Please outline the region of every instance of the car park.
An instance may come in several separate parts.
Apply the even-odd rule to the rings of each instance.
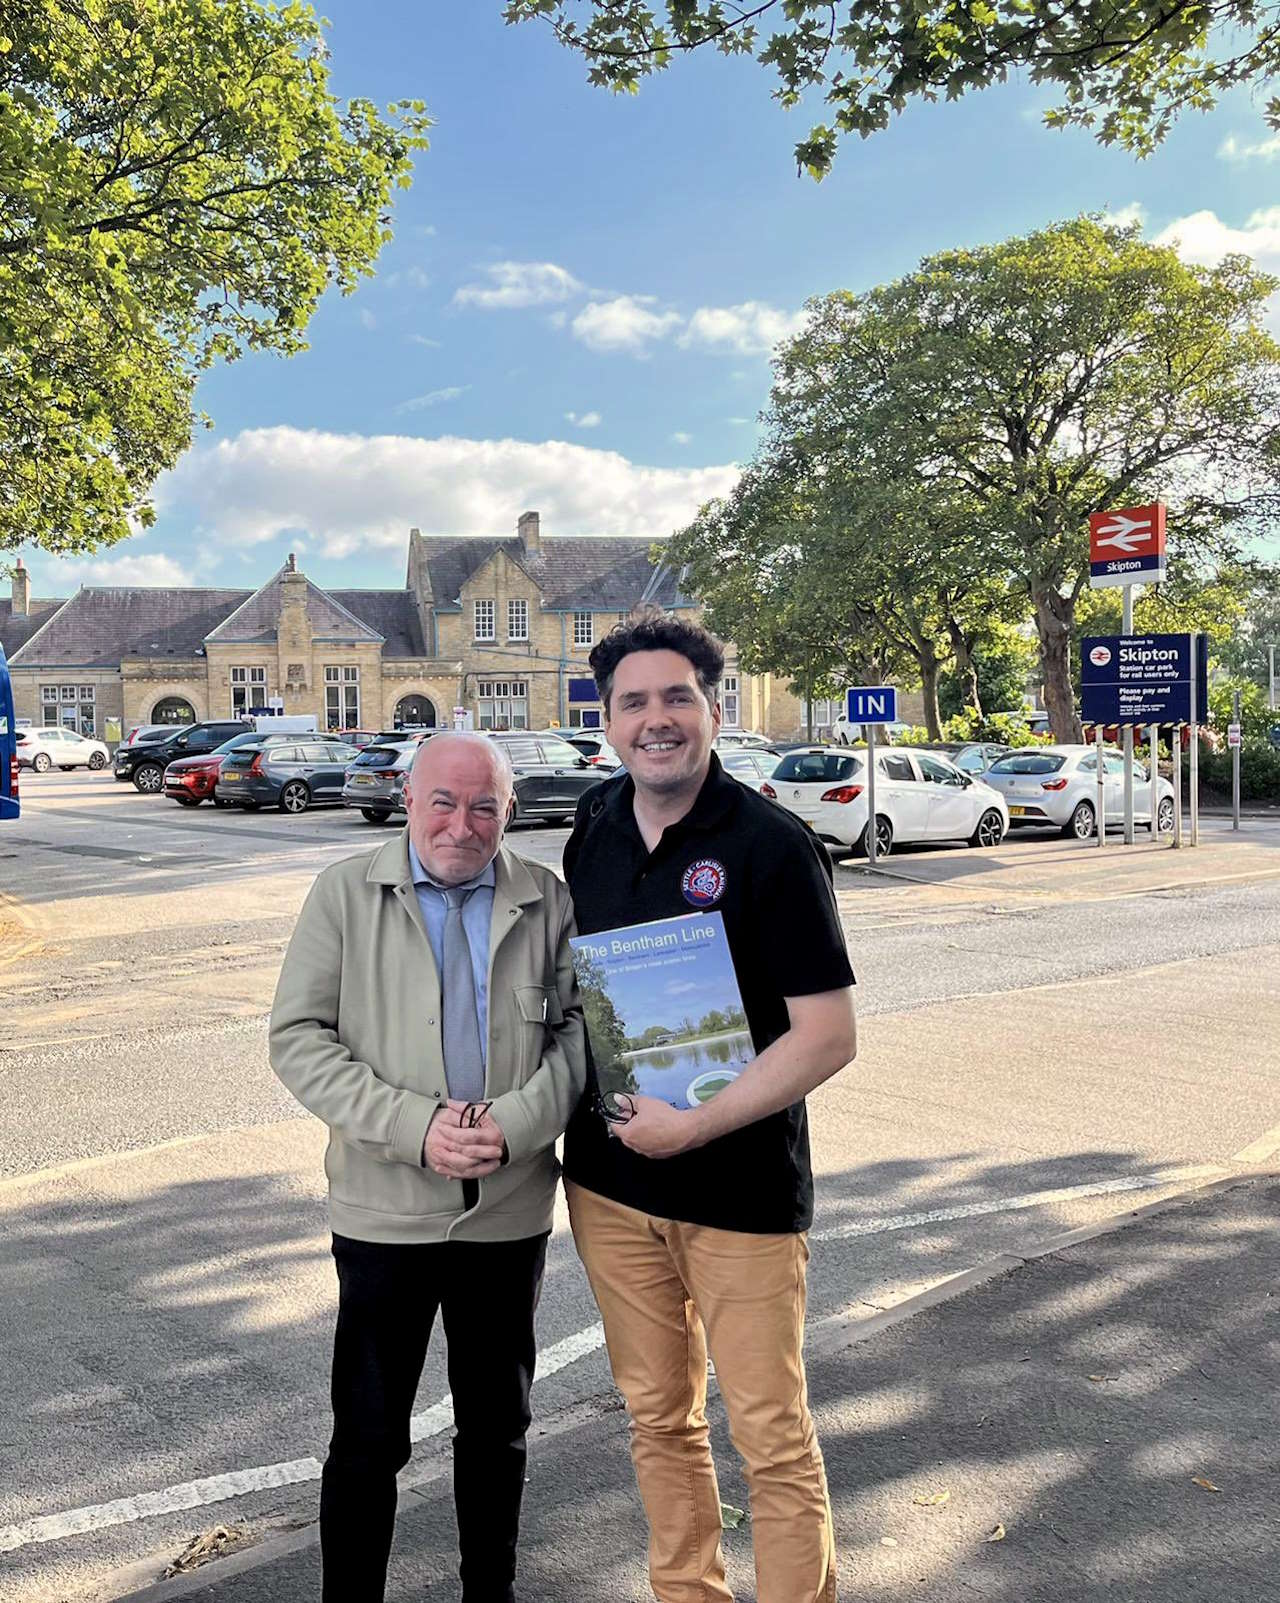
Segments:
[[[385,823],[404,815],[403,786],[419,744],[418,740],[389,741],[380,739],[362,749],[345,771],[341,800],[345,806],[358,809],[368,823]]]
[[[770,746],[769,738],[758,732],[722,729],[715,739],[715,746],[720,750],[735,749],[766,748]]]
[[[81,735],[73,730],[56,726],[33,727],[18,730],[16,736],[16,755],[19,766],[27,766],[37,773],[45,773],[55,766],[64,771],[82,767],[95,771],[103,769],[110,759],[110,752],[105,743]]]
[[[876,752],[876,840],[878,856],[887,856],[896,844],[963,840],[974,846],[991,847],[1001,843],[1010,822],[1003,796],[983,782],[973,780],[937,754],[906,748],[890,748]],[[869,837],[866,752],[828,746],[806,748],[786,753],[760,791],[802,819],[826,845],[845,851],[866,852]]]
[[[545,734],[548,738],[563,740],[571,745],[595,767],[612,771],[622,767],[621,758],[607,740],[602,730],[595,729],[569,728],[537,732],[540,737]]]
[[[170,762],[190,756],[207,755],[228,740],[247,732],[245,722],[239,718],[171,727],[165,739],[118,747],[113,761],[114,776],[118,782],[132,781],[136,789],[143,793],[156,794],[162,792],[165,771]]]
[[[129,745],[152,743],[170,737],[175,731],[184,726],[171,724],[142,724],[131,726],[122,744]]]
[[[582,794],[606,776],[560,735],[525,731],[485,731],[488,737],[503,746],[511,760],[514,776],[514,810],[512,822],[529,822],[541,819],[567,823],[572,817]]]
[[[307,736],[281,737],[244,744],[227,755],[218,774],[217,788],[225,800],[249,810],[272,805],[287,813],[299,814],[313,805],[342,804],[345,770],[359,755],[357,748],[337,741]]]
[[[1097,835],[1098,759],[1097,746],[1065,744],[1020,749],[998,760],[987,773],[987,782],[1005,797],[1013,827],[1054,826],[1068,837],[1083,841]],[[1105,747],[1102,753],[1105,827],[1124,825],[1124,758],[1122,753]],[[1133,761],[1133,805],[1135,822],[1150,828],[1151,791],[1148,766],[1136,757]],[[1157,775],[1157,829],[1161,832],[1171,831],[1174,823],[1174,792],[1170,782]]]
[[[983,777],[994,762],[1009,752],[1011,748],[1005,743],[976,741],[966,742],[939,742],[923,742],[911,748],[917,751],[933,752],[944,757],[963,772],[975,778]]]
[[[229,754],[245,746],[278,743],[292,737],[281,734],[264,735],[252,730],[244,730],[207,754],[181,758],[168,764],[164,772],[164,794],[180,805],[193,806],[206,799],[212,800],[215,806],[229,806],[229,801],[217,795],[216,784],[223,760]]]
[[[727,774],[754,789],[759,790],[762,783],[771,778],[780,761],[779,755],[766,748],[758,749],[745,748],[738,750],[719,751],[718,756],[722,767]]]

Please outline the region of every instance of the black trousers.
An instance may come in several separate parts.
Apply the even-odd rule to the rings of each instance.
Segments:
[[[436,1312],[442,1314],[455,1419],[453,1461],[463,1603],[512,1603],[519,1518],[525,1475],[530,1390],[536,1365],[533,1318],[542,1285],[547,1235],[512,1241],[381,1245],[333,1236],[340,1292],[332,1375],[334,1431],[322,1477],[320,1516],[324,1603],[382,1603],[396,1508],[396,1474],[410,1459],[410,1418]]]

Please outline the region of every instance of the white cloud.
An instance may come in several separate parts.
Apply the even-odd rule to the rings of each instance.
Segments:
[[[375,314],[367,308],[362,308],[359,312],[359,320],[363,328],[367,331],[372,331],[376,329],[377,325],[377,320]]]
[[[674,431],[670,436],[670,440],[674,443],[681,445],[686,445],[692,442],[692,435],[684,431]]]
[[[1253,257],[1259,266],[1269,271],[1280,267],[1280,205],[1252,212],[1242,228],[1234,228],[1223,222],[1212,210],[1203,210],[1173,221],[1157,235],[1154,242],[1158,245],[1174,245],[1185,259],[1205,265],[1214,265],[1229,253],[1242,253]]]
[[[415,333],[409,335],[410,342],[426,348],[433,349],[440,348],[441,341]]]
[[[431,280],[428,274],[421,266],[413,265],[408,268],[395,271],[388,275],[383,281],[387,288],[407,287],[418,290],[425,290],[430,286]]]
[[[1148,214],[1147,209],[1141,202],[1133,201],[1120,208],[1107,207],[1104,211],[1104,219],[1107,223],[1124,226],[1134,223],[1145,225]]]
[[[554,264],[506,261],[490,265],[483,269],[490,283],[465,285],[455,291],[454,304],[475,306],[486,309],[527,307],[563,301],[580,292],[583,287],[566,269]]]
[[[599,426],[602,421],[602,415],[597,411],[592,410],[582,414],[576,413],[572,411],[565,413],[565,419],[575,426],[581,429],[591,429]]]
[[[168,514],[198,527],[204,539],[246,548],[300,530],[327,556],[340,557],[363,551],[401,550],[413,524],[430,533],[491,536],[511,532],[519,508],[538,505],[546,531],[555,535],[608,534],[661,538],[688,521],[705,500],[728,493],[739,473],[732,463],[684,469],[642,467],[618,453],[569,442],[347,435],[276,427],[247,431],[211,447],[192,449],[158,487],[158,500]]]
[[[645,354],[646,342],[662,339],[675,331],[682,322],[680,315],[672,311],[658,312],[651,310],[655,302],[654,297],[622,295],[605,302],[591,301],[573,320],[572,330],[575,337],[596,352],[626,351],[638,355]]]
[[[395,409],[397,414],[422,410],[453,400],[467,392],[471,385],[442,387],[408,399],[398,404]]]
[[[84,560],[72,559],[48,562],[44,567],[52,582],[59,587],[55,593],[66,594],[69,588],[79,585],[127,585],[148,586],[189,585],[193,583],[192,573],[169,555],[158,552],[145,552]]]
[[[701,347],[743,355],[771,353],[778,343],[797,334],[805,323],[805,314],[801,312],[789,313],[757,301],[748,301],[732,307],[701,307],[693,313],[679,339],[680,346]]]
[[[1270,162],[1280,158],[1280,133],[1276,133],[1265,139],[1254,143],[1243,143],[1233,135],[1227,137],[1217,152],[1219,158],[1237,164],[1242,164],[1252,160]]]

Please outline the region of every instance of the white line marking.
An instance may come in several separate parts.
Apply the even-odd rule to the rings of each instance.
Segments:
[[[1260,1166],[1280,1151],[1280,1125],[1277,1125],[1235,1154],[1230,1161],[1244,1167]]]
[[[314,1456],[190,1481],[159,1490],[31,1520],[0,1529],[0,1553],[147,1518],[227,1500],[256,1491],[317,1480],[322,1468]],[[1159,1171],[913,1214],[873,1218],[834,1225],[812,1234],[815,1241],[861,1237],[1083,1198],[1152,1189],[1223,1172],[1220,1164]],[[605,1346],[603,1327],[598,1322],[559,1341],[538,1354],[538,1383]],[[411,1417],[410,1440],[419,1442],[441,1434],[453,1425],[452,1402],[447,1398]]]

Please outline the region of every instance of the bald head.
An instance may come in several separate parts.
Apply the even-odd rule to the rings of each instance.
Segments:
[[[445,884],[460,884],[478,875],[498,853],[514,788],[511,764],[500,744],[476,732],[443,732],[421,742],[415,754],[404,792],[410,837],[421,863],[435,879]]]

